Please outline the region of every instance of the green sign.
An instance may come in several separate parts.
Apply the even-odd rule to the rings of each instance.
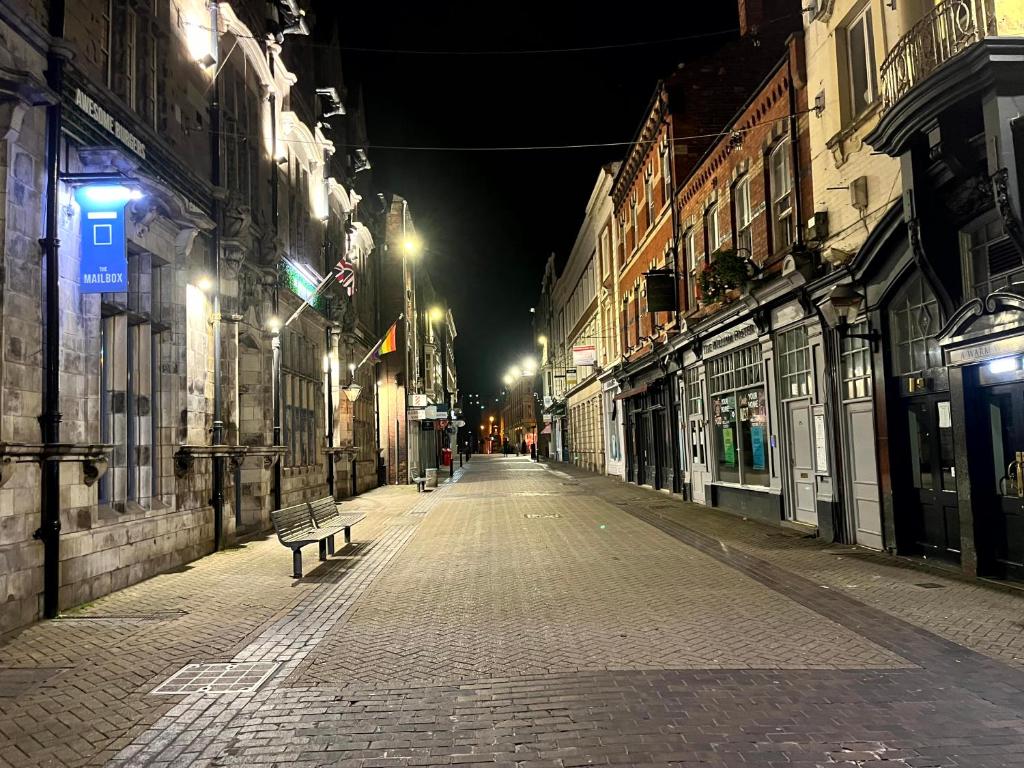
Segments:
[[[736,466],[736,451],[733,436],[733,427],[723,427],[722,432],[723,448],[725,463],[731,466]]]

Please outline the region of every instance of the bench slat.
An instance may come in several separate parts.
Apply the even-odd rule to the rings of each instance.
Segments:
[[[272,521],[279,538],[283,544],[290,544],[304,540],[308,541],[316,540],[316,531],[310,518],[308,504],[302,503],[270,512]]]

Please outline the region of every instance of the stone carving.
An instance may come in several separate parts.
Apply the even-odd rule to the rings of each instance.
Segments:
[[[1008,171],[1005,167],[992,175],[992,190],[995,197],[996,206],[1002,218],[1006,232],[1020,253],[1024,256],[1024,228],[1021,224],[1010,197]]]

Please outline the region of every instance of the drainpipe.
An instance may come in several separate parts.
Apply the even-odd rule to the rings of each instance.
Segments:
[[[268,66],[272,79],[269,97],[271,119],[270,123],[271,141],[271,219],[275,248],[279,235],[279,168],[277,162],[277,106],[275,72],[275,60],[271,46],[268,43],[266,53]],[[276,447],[282,445],[281,368],[281,332],[279,327],[272,331],[271,343],[272,347],[272,398],[273,408],[272,445]],[[283,456],[277,455],[272,468],[272,485],[273,509],[282,508],[282,468]],[[275,318],[280,318],[279,295],[276,272],[272,296],[272,313]]]
[[[214,405],[212,443],[216,447],[224,444],[223,401],[222,383],[221,260],[221,236],[222,216],[220,144],[221,119],[219,99],[219,80],[216,69],[211,90],[210,114],[211,118],[211,180],[213,187],[213,222],[212,244],[214,269],[213,280],[214,284],[213,305]],[[213,460],[213,482],[214,550],[222,550],[224,545],[223,523],[224,487],[224,457],[214,455]],[[216,54],[219,67],[218,6],[214,0],[209,3],[212,43],[212,49]]]
[[[787,66],[789,77],[789,119],[791,162],[793,182],[795,221],[795,228],[794,245],[800,247],[804,246],[804,215],[801,188],[799,141],[799,134],[797,126],[798,105],[792,65],[793,52],[791,41],[790,46],[790,55]]]
[[[60,322],[58,213],[59,161],[62,126],[62,95],[66,52],[59,48],[64,36],[65,0],[50,0],[48,31],[52,38],[48,54],[46,77],[48,86],[57,96],[56,102],[46,107],[46,200],[44,237],[41,241],[46,274],[45,297],[45,391],[44,410],[40,417],[42,439],[47,448],[60,442]],[[54,459],[42,461],[41,480],[41,525],[33,537],[42,540],[44,551],[44,618],[55,618],[59,611],[60,559],[60,463]]]
[[[335,352],[335,330],[329,326],[325,331],[325,341],[326,351],[324,368],[326,376],[326,395],[327,423],[326,440],[328,449],[334,449],[334,421],[335,417],[333,395],[333,361],[336,357]],[[329,493],[332,499],[336,499],[335,488],[335,455],[329,450],[327,454],[327,484]]]

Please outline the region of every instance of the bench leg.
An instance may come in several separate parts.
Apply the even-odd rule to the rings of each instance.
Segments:
[[[302,578],[302,562],[301,551],[298,547],[293,550],[293,577],[297,579]]]
[[[327,551],[329,555],[335,555],[335,538],[333,534],[327,539]]]
[[[350,527],[344,527],[344,540],[346,545],[351,543],[351,532]]]
[[[327,539],[321,539],[318,543],[319,557],[320,561],[325,561],[327,558]]]

